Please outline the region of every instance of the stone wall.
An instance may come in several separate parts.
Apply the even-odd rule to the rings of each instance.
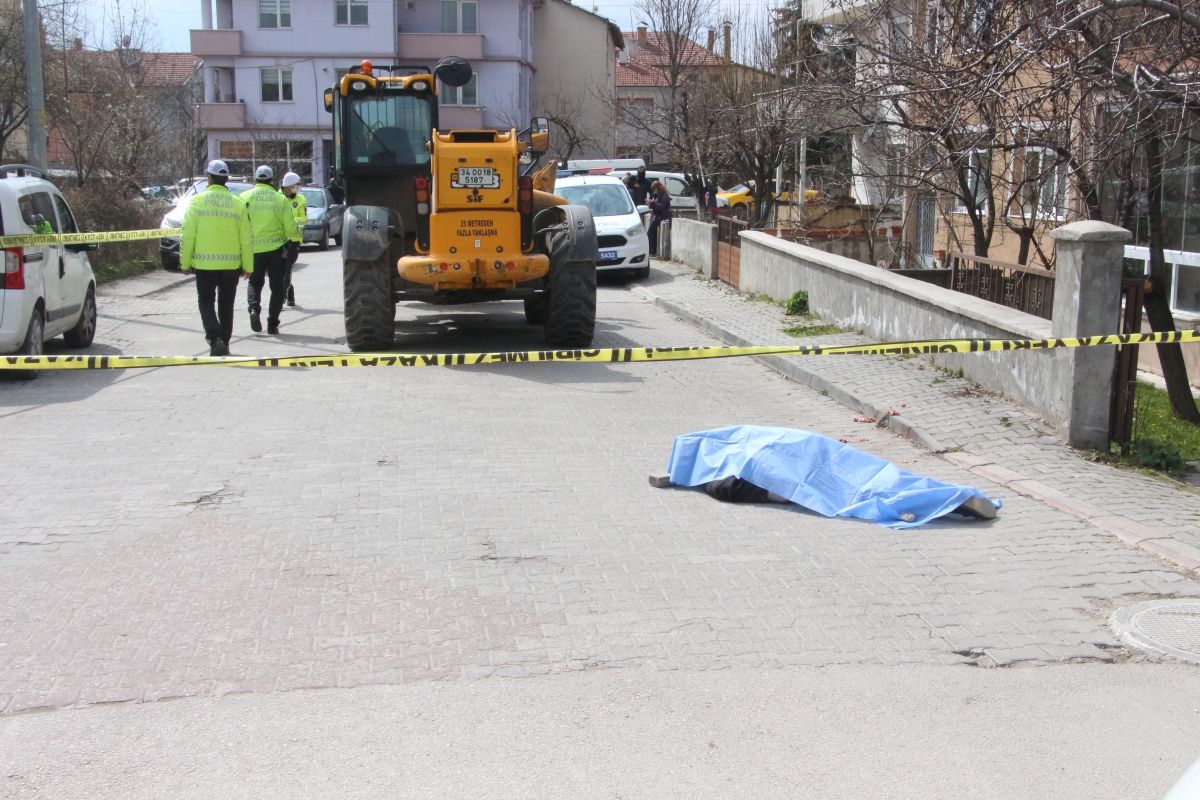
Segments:
[[[978,338],[1001,339],[1049,338],[1053,332],[1050,321],[842,257],[757,232],[748,232],[742,235],[740,291],[767,295],[782,302],[798,291],[808,292],[810,309],[828,322],[856,330],[877,341],[899,341]],[[1067,419],[1063,350],[1039,350],[961,355],[951,354],[932,356],[935,363],[951,369],[961,368],[966,376],[988,388],[1018,400],[1061,429]]]

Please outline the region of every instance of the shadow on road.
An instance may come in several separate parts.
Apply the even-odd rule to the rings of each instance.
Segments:
[[[0,408],[17,409],[6,413],[0,413],[0,417],[9,416],[39,406],[73,402],[86,399],[110,385],[121,377],[123,370],[73,370],[69,371],[46,371],[33,380],[22,380],[6,373],[0,373]],[[123,351],[108,345],[95,345],[85,350],[68,348],[60,341],[53,340],[45,343],[45,355],[121,355]]]

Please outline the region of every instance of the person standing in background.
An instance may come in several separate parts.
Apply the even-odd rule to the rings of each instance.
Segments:
[[[670,197],[664,185],[659,181],[654,181],[651,188],[651,193],[648,204],[651,210],[651,221],[648,234],[651,256],[658,254],[658,240],[659,230],[662,222],[669,219],[671,215],[671,202]]]
[[[288,201],[292,209],[297,228],[296,235],[285,244],[285,262],[287,266],[287,279],[286,302],[290,308],[296,305],[295,299],[294,286],[292,282],[293,268],[297,260],[302,241],[303,229],[307,221],[307,200],[303,193],[299,191],[301,180],[300,176],[293,172],[287,172],[281,181],[281,192]]]

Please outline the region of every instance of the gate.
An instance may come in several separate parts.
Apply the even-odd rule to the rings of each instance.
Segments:
[[[1113,393],[1110,409],[1109,442],[1118,444],[1123,454],[1127,454],[1132,440],[1138,354],[1139,345],[1122,345],[1117,348],[1117,356],[1114,368]],[[1122,303],[1120,330],[1122,334],[1141,332],[1144,293],[1144,278],[1123,278],[1121,287]]]
[[[717,221],[718,238],[717,245],[717,275],[718,279],[736,288],[740,285],[740,233],[749,228],[749,223],[730,216],[718,216]]]

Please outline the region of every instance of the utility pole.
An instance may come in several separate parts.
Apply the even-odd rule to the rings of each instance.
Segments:
[[[47,165],[44,96],[41,40],[37,0],[23,0],[26,86],[27,102],[27,153],[29,164],[45,171]]]

